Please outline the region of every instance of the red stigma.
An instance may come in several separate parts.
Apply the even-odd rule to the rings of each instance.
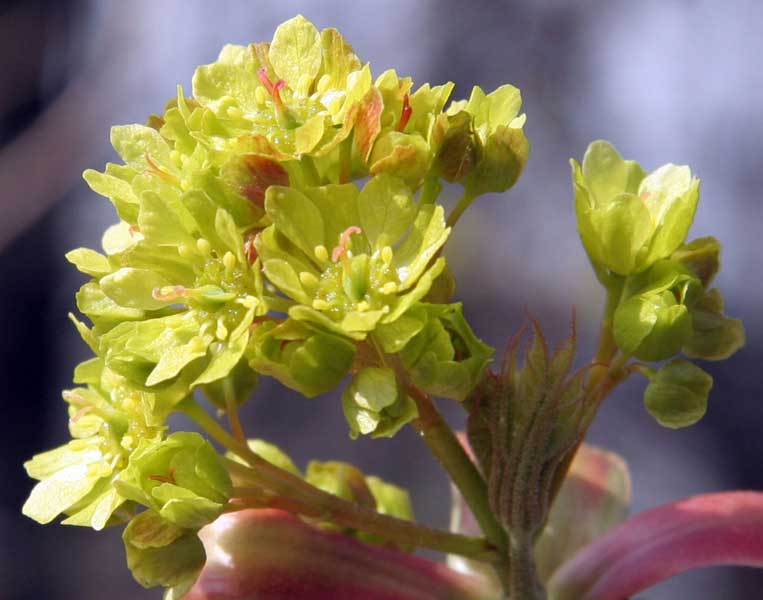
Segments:
[[[332,262],[336,263],[338,260],[346,255],[350,241],[350,236],[353,234],[358,234],[362,233],[361,228],[356,226],[350,226],[341,234],[339,243],[340,244],[333,249],[331,257]]]
[[[258,257],[258,253],[255,244],[256,239],[258,234],[250,233],[247,237],[244,244],[244,253],[250,265],[253,265],[256,261]]]
[[[412,115],[413,110],[410,104],[409,94],[405,94],[403,101],[403,107],[402,107],[400,119],[396,128],[397,131],[402,132],[407,125]]]
[[[283,103],[279,93],[286,85],[285,80],[280,79],[274,83],[272,81],[268,76],[266,68],[263,67],[258,70],[258,77],[280,110],[283,108]]]
[[[176,485],[175,474],[175,468],[170,468],[168,476],[158,475],[152,475],[148,477],[148,479],[162,483],[168,483]]]

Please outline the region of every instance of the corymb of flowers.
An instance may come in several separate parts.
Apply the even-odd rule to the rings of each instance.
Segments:
[[[572,350],[547,363],[530,364],[519,377],[513,353],[499,375],[487,370],[494,351],[478,339],[452,297],[456,286],[444,254],[452,229],[477,196],[506,191],[517,182],[529,155],[519,90],[508,84],[488,93],[476,86],[465,100],[449,101],[454,84],[418,86],[390,69],[376,77],[335,29],[320,30],[300,15],[278,27],[271,42],[223,48],[216,62],[197,68],[190,95],[179,86],[162,114],[150,115],[145,124],[113,127],[110,140],[123,162],[83,174],[90,187],[113,204],[120,221],[104,232],[101,251],[79,248],[66,256],[89,279],[77,293],[77,307],[85,318],[70,317],[94,356],[74,368],[74,388],[65,392],[72,440],[25,463],[29,475],[38,481],[22,511],[42,524],[64,515],[64,523],[99,528],[122,523],[128,565],[141,585],[167,587],[167,598],[182,598],[193,586],[206,561],[198,531],[227,512],[265,507],[289,510],[316,526],[403,551],[425,546],[500,564],[509,525],[545,522],[547,511],[530,523],[518,512],[509,517],[487,500],[512,489],[508,474],[537,472],[507,462],[522,431],[545,432],[555,440],[526,453],[566,469],[563,455],[578,444],[602,395],[580,408],[589,394],[609,392],[618,376],[637,371],[650,378],[646,407],[661,422],[674,428],[696,421],[704,412],[711,377],[687,359],[675,359],[656,370],[644,364],[625,370],[627,360],[663,361],[682,351],[690,358],[725,359],[743,343],[742,323],[724,316],[721,293],[708,287],[718,267],[719,244],[710,237],[686,243],[700,188],[687,167],[666,166],[648,175],[634,161],[624,161],[608,142],[592,143],[581,166],[573,162],[575,202],[581,239],[610,300],[605,339],[590,387],[568,373]],[[265,375],[311,398],[342,386],[341,403],[350,436],[392,437],[406,424],[416,428],[458,484],[484,532],[486,541],[415,525],[407,492],[346,464],[311,462],[304,473],[275,445],[245,436],[237,411]],[[469,459],[432,403],[431,395],[460,402],[469,414],[469,438],[480,466]],[[169,432],[168,417],[177,411],[189,416],[204,433]],[[534,415],[539,404],[519,398],[532,392],[545,399],[564,390],[559,408]],[[446,183],[462,190],[461,200],[449,214],[438,200]],[[488,423],[484,417],[501,405],[515,417]],[[200,403],[202,394],[230,424],[226,428]],[[618,356],[620,370],[605,375],[600,369]],[[547,484],[563,477],[542,469]],[[222,455],[209,439],[226,448]]]

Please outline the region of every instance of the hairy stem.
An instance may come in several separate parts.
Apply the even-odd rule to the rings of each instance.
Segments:
[[[547,596],[538,579],[533,552],[533,543],[532,536],[513,532],[510,541],[510,562],[511,566],[510,577],[510,600],[545,600]]]
[[[248,483],[237,490],[244,506],[267,506],[285,508],[303,515],[373,534],[398,544],[426,548],[488,562],[498,562],[499,556],[493,546],[485,539],[460,535],[431,528],[379,513],[355,503],[344,500],[320,489],[266,461],[232,436],[204,410],[194,403],[187,402],[181,409],[212,437],[249,464],[248,466],[226,458],[226,466],[235,477]]]
[[[488,540],[499,549],[507,549],[507,538],[505,532],[494,516],[489,505],[486,484],[482,476],[459,442],[455,435],[435,406],[430,397],[414,386],[409,386],[408,392],[417,404],[419,417],[411,423],[422,437],[430,450],[446,470],[464,498]]]

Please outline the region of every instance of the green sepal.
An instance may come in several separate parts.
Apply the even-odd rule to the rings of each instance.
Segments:
[[[340,461],[309,461],[305,475],[306,481],[322,490],[344,499],[372,509],[376,509],[376,501],[366,482],[365,476],[356,466]]]
[[[166,302],[158,300],[154,297],[154,290],[158,290],[164,287],[170,286],[170,282],[152,270],[126,267],[109,274],[102,278],[98,283],[105,295],[121,306],[142,310],[157,310],[166,306]]]
[[[633,293],[617,306],[613,319],[613,332],[616,344],[625,352],[643,360],[654,361],[664,360],[678,353],[683,345],[689,340],[692,330],[692,314],[690,309],[701,292],[701,281],[681,264],[672,260],[662,260],[657,262],[648,270],[638,275],[632,276],[626,281],[625,294]]]
[[[677,302],[672,291],[663,292],[637,295],[625,301],[615,311],[613,331],[616,343],[625,353],[633,355],[642,360],[653,361],[664,360],[678,353],[692,333],[692,317],[686,306]]]
[[[359,434],[375,437],[393,437],[400,428],[418,416],[416,405],[411,398],[400,389],[394,373],[391,369],[372,367],[365,367],[357,373],[342,395],[342,402],[346,418],[350,427],[351,438],[357,438]]]
[[[236,406],[241,406],[250,398],[258,383],[258,374],[249,367],[247,359],[244,357],[235,364],[226,377],[211,382],[202,386],[207,399],[219,409],[225,410],[227,405],[226,400],[226,387],[230,385],[230,391],[235,401]]]
[[[374,332],[374,338],[386,353],[393,354],[400,352],[408,343],[411,339],[419,333],[425,326],[428,320],[426,309],[419,303],[406,312],[396,320],[389,323],[383,323],[378,326]]]
[[[493,349],[480,341],[463,317],[461,303],[449,305],[419,305],[426,311],[427,323],[400,352],[400,356],[414,383],[423,390],[432,395],[450,398],[461,401],[473,390],[481,378],[493,354]]]
[[[706,412],[708,396],[713,384],[712,377],[700,368],[688,361],[680,359],[676,359],[662,366],[653,377],[644,394],[644,403],[650,414],[663,426],[675,429],[688,426],[698,421]]]
[[[147,589],[159,585],[173,589],[174,597],[179,599],[190,589],[197,579],[206,560],[204,547],[195,530],[184,529],[164,519],[154,511],[146,511],[133,518],[124,531],[122,537],[125,547],[128,566],[137,582]]]
[[[336,335],[315,330],[291,319],[278,326],[275,322],[268,322],[258,325],[253,334],[247,354],[252,369],[263,374],[273,376],[285,385],[309,397],[313,397],[333,389],[349,371],[355,354],[355,345]]]
[[[177,432],[158,442],[141,441],[130,457],[129,464],[115,482],[115,487],[123,496],[156,511],[164,518],[181,527],[196,529],[212,521],[221,514],[232,491],[232,484],[229,476],[214,448],[199,433]]]
[[[688,357],[709,360],[722,360],[728,358],[738,350],[744,346],[746,339],[744,326],[741,320],[727,317],[723,311],[724,302],[719,289],[711,289],[691,308],[692,322],[692,334],[683,346],[683,351]]]
[[[713,237],[702,237],[694,240],[678,248],[671,256],[671,260],[682,265],[692,272],[701,282],[703,288],[707,289],[720,268],[720,243]]]
[[[397,131],[388,131],[383,133],[377,138],[369,159],[370,166],[369,171],[371,175],[389,174],[402,180],[413,189],[418,188],[427,174],[431,166],[433,157],[428,143],[422,136],[416,133],[405,133]]]
[[[261,439],[250,439],[246,441],[249,449],[268,462],[298,477],[302,477],[302,474],[290,457],[276,445]],[[245,465],[247,464],[244,460],[234,453],[230,451],[225,456],[230,459]]]
[[[76,266],[78,270],[93,277],[98,278],[111,273],[112,269],[107,257],[93,250],[86,248],[79,248],[69,252],[65,255],[68,261]]]

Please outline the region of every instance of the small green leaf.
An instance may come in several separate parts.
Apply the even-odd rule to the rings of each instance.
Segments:
[[[682,359],[676,359],[663,366],[656,374],[648,386],[644,394],[645,406],[650,413],[661,425],[671,428],[679,428],[688,426],[698,421],[706,412],[708,396],[713,384],[712,377],[704,371],[690,362]]]

